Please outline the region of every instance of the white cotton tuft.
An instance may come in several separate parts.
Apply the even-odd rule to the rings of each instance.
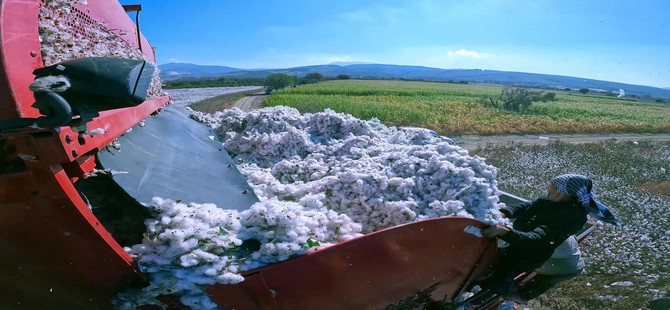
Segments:
[[[31,91],[36,92],[44,91],[63,92],[70,88],[71,84],[68,78],[64,76],[43,76],[45,77],[36,78],[33,82],[29,87]]]

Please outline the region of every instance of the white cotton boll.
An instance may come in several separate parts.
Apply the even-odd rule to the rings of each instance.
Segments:
[[[186,267],[190,267],[194,266],[198,264],[198,259],[192,254],[188,254],[180,257],[181,266]]]
[[[197,249],[193,251],[192,254],[196,256],[199,260],[209,262],[215,261],[219,258],[218,256],[204,251],[200,249]]]
[[[172,241],[182,242],[185,238],[187,235],[184,230],[178,229],[168,229],[159,235],[159,238],[163,239],[174,240]],[[183,247],[184,249],[188,249],[187,247]]]
[[[286,232],[286,237],[290,239],[295,239],[300,235],[294,230],[290,230]]]
[[[31,91],[36,92],[46,91],[63,92],[70,88],[71,84],[68,78],[64,76],[43,76],[45,77],[36,78],[33,82],[29,87]]]
[[[244,278],[238,274],[232,273],[225,273],[216,277],[217,282],[223,284],[235,284],[244,281]]]
[[[218,270],[214,268],[209,268],[204,271],[205,276],[206,275],[212,277],[216,276],[218,274]]]
[[[320,194],[316,195],[309,194],[299,200],[299,204],[309,209],[319,209],[323,207],[322,199],[326,198],[324,194]]]
[[[85,133],[85,135],[92,136],[101,135],[105,134],[107,130],[102,128],[95,128]],[[132,128],[128,129],[131,130],[132,130]]]

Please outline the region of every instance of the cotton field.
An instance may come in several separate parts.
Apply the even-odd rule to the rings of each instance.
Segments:
[[[480,156],[486,157],[488,162],[498,167],[498,183],[501,189],[525,197],[535,197],[544,194],[546,182],[553,176],[567,172],[581,173],[592,178],[594,182],[594,192],[623,222],[624,226],[619,228],[608,225],[601,226],[581,247],[586,263],[586,274],[562,285],[536,301],[531,302],[532,309],[638,309],[643,307],[647,301],[662,297],[667,297],[670,277],[670,220],[667,214],[670,210],[670,192],[654,185],[670,181],[670,142],[621,142],[610,140],[605,142],[577,145],[558,142],[553,142],[546,146],[528,146],[520,145],[489,147],[477,152]]]

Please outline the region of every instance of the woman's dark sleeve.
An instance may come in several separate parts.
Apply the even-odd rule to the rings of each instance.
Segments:
[[[531,231],[523,232],[509,227],[510,231],[506,234],[499,238],[511,244],[523,245],[528,247],[541,246],[545,246],[549,241],[548,232],[549,230],[547,226],[541,225]]]
[[[532,204],[532,202],[526,202],[518,204],[507,206],[499,210],[508,218],[516,218],[522,213],[529,209]]]
[[[531,231],[525,232],[510,228],[510,232],[499,238],[511,244],[522,245],[528,247],[541,247],[548,246],[553,243],[557,245],[561,243],[571,235],[580,229],[586,221],[577,215],[573,218],[567,219],[564,222],[551,225],[541,225]]]

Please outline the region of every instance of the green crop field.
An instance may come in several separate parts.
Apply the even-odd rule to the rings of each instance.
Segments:
[[[336,80],[275,91],[264,103],[269,106],[283,105],[297,108],[302,112],[318,112],[328,108],[364,119],[377,118],[388,125],[425,127],[446,135],[524,133],[578,133],[615,132],[670,132],[670,104],[648,102],[590,94],[584,95],[576,92],[556,91],[556,101],[544,102],[534,102],[529,111],[522,113],[514,113],[484,106],[479,101],[482,96],[497,96],[503,88],[499,86],[399,81]]]

